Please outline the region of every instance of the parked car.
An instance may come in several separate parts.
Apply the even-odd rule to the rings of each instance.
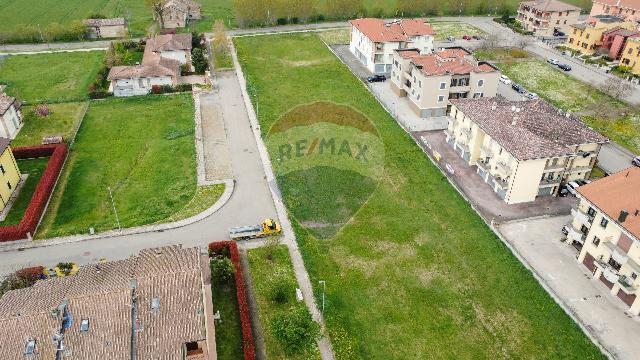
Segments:
[[[574,181],[573,181],[566,183],[566,188],[569,192],[570,193],[575,196],[577,194],[577,190],[580,185]]]
[[[472,38],[472,37],[468,35],[464,35],[462,38],[465,40],[471,40]]]
[[[525,94],[527,92],[525,88],[523,86],[516,83],[512,83],[511,88],[521,94]]]
[[[447,39],[449,42],[454,42],[455,40],[456,39],[452,36],[448,36]]]
[[[511,84],[511,80],[505,75],[501,75],[499,79],[499,81],[507,85]]]
[[[571,71],[571,66],[567,64],[559,64],[558,67],[559,68],[565,71]]]
[[[535,93],[528,93],[526,96],[527,98],[531,100],[535,100],[539,98],[539,96]]]
[[[553,36],[559,37],[560,36],[565,36],[566,34],[564,32],[556,30],[554,30]]]
[[[563,50],[561,54],[564,56],[568,56],[572,54],[570,52],[565,50],[564,52]]]
[[[482,38],[482,37],[478,35],[474,35],[473,34],[472,39],[477,40],[481,40]]]
[[[583,186],[588,184],[591,183],[591,180],[585,179],[581,179],[574,181],[580,185],[578,186]]]
[[[568,235],[569,231],[569,226],[565,224],[562,228],[562,230],[561,230],[564,235]]]
[[[559,63],[558,59],[550,58],[546,61],[550,64],[554,65],[558,65]]]
[[[637,156],[631,161],[632,165],[639,167],[640,167],[640,156]]]
[[[385,75],[374,75],[367,78],[367,81],[371,83],[376,82],[382,82],[386,81],[386,79]]]
[[[566,187],[563,187],[559,190],[558,195],[560,197],[565,197],[570,194],[569,193],[569,192]]]

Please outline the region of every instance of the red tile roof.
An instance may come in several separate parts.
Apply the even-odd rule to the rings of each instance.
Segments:
[[[640,214],[636,216],[636,211],[640,209],[640,168],[632,167],[578,188],[578,192],[585,198],[634,236],[640,240]],[[622,210],[626,210],[629,214],[626,220],[622,224],[618,223],[618,219],[619,215]]]
[[[408,37],[424,35],[433,35],[434,33],[431,25],[423,19],[403,19],[398,21],[386,22],[384,20],[375,18],[363,18],[349,21],[351,25],[359,30],[373,42],[405,42],[410,40]]]
[[[492,72],[498,70],[486,63],[476,63],[475,59],[465,58],[471,54],[464,49],[460,48],[447,49],[427,55],[422,55],[414,56],[412,61],[420,70],[424,74],[428,76],[449,74],[467,74],[473,72],[477,73],[484,72]]]
[[[18,110],[20,108],[20,104],[16,101],[16,98],[10,96],[4,93],[0,93],[0,115],[4,115],[7,110],[13,105],[15,105]]]
[[[582,10],[579,7],[556,0],[533,0],[531,1],[526,1],[521,3],[521,5],[525,5],[538,10],[543,11],[553,12],[570,11],[578,11]]]
[[[594,0],[593,2],[607,5],[611,6],[615,6],[623,8],[628,9],[640,10],[640,0]]]

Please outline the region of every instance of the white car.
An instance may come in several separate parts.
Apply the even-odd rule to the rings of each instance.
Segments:
[[[529,93],[525,96],[530,100],[535,100],[539,98],[539,96],[535,93]]]
[[[558,60],[553,58],[549,58],[547,61],[548,63],[553,65],[556,66],[560,63],[559,62]]]
[[[501,75],[499,79],[499,81],[507,85],[511,84],[511,80],[506,76],[505,75]]]
[[[572,181],[567,183],[566,188],[571,194],[575,196],[577,193],[577,189],[580,185],[574,181]]]

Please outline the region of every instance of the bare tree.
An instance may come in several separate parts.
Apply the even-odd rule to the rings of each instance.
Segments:
[[[599,88],[604,92],[618,99],[623,99],[631,96],[634,88],[632,84],[626,80],[615,78],[609,77]]]
[[[167,0],[145,0],[145,2],[151,9],[153,13],[154,19],[158,20],[161,28],[164,28],[164,20],[163,15],[164,17],[165,6],[167,2]]]
[[[495,48],[500,44],[499,37],[493,33],[488,33],[485,37],[483,42],[482,47],[488,49]]]

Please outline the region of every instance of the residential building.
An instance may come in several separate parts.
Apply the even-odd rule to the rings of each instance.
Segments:
[[[508,101],[500,97],[493,98],[451,100],[450,120],[448,128],[445,132],[446,140],[469,165],[477,167],[476,172],[506,204],[513,204],[534,201],[538,196],[555,195],[563,183],[579,179],[587,179],[591,173],[602,144],[608,142],[606,138],[592,130],[575,117],[561,114],[557,109],[540,99],[531,101]]]
[[[433,38],[434,32],[432,26],[423,19],[405,19],[388,22],[381,19],[370,18],[351,20],[350,51],[373,73],[390,73],[394,50],[408,48],[416,49],[422,54],[427,54],[433,52]]]
[[[634,30],[629,30],[621,28],[616,28],[604,32],[603,34],[602,47],[601,45],[602,52],[606,52],[606,56],[614,60],[620,60],[622,56],[623,51],[627,44],[628,39],[640,36],[640,31]]]
[[[555,30],[567,33],[570,26],[578,22],[578,18],[581,10],[580,8],[557,0],[534,0],[532,1],[524,1],[519,4],[517,19],[525,30],[532,31],[536,36],[547,37],[553,36]]]
[[[640,168],[633,167],[578,188],[579,205],[572,212],[574,217],[569,227],[567,243],[571,243],[580,250],[578,261],[588,268],[593,274],[593,280],[601,282],[610,289],[611,293],[621,299],[629,308],[629,313],[636,315],[640,314],[639,286],[640,266],[640,190]]]
[[[622,52],[619,64],[623,66],[629,67],[633,74],[640,75],[640,37],[628,37],[624,50]]]
[[[640,3],[636,0],[592,0],[592,5],[590,13],[590,16],[603,15],[612,15],[624,18],[628,21],[635,22],[640,21]]]
[[[201,5],[193,0],[168,0],[164,5],[163,15],[164,27],[167,28],[175,28],[186,27],[192,22],[201,18]]]
[[[93,39],[100,38],[119,38],[127,36],[127,26],[125,18],[111,18],[109,19],[86,19],[84,22],[87,28],[88,37]]]
[[[635,24],[623,21],[623,19],[612,16],[598,15],[591,21],[571,25],[571,28],[567,35],[568,37],[566,46],[583,54],[592,55],[600,50],[604,43],[604,35],[609,31],[620,29],[632,30],[635,28]]]
[[[0,359],[177,359],[192,360],[215,359],[215,349],[208,346],[208,338],[213,336],[213,316],[206,291],[202,270],[209,271],[206,260],[201,267],[201,256],[197,248],[183,249],[177,245],[153,249],[146,249],[128,259],[81,266],[76,275],[37,281],[32,287],[7,292],[0,300]]]
[[[0,137],[14,139],[20,130],[23,124],[23,117],[21,111],[22,104],[15,98],[7,95],[7,94],[0,92]]]
[[[21,179],[21,174],[10,146],[10,139],[0,137],[0,211],[4,210],[15,191]]]
[[[191,46],[192,34],[173,34],[161,35],[148,39],[141,64],[133,66],[116,66],[110,69],[107,79],[111,82],[109,90],[116,96],[126,96],[145,95],[151,92],[154,86],[174,86],[178,84],[182,65],[190,66],[191,60]]]
[[[476,60],[467,49],[459,47],[445,49],[426,55],[421,55],[419,49],[403,49],[394,51],[390,82],[391,89],[401,97],[407,96],[410,101],[409,103],[416,114],[422,118],[445,116],[449,99],[495,97],[501,71],[489,63]]]

